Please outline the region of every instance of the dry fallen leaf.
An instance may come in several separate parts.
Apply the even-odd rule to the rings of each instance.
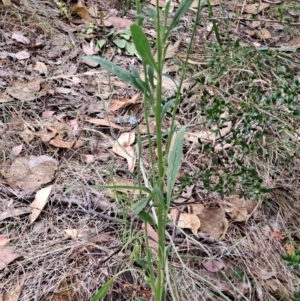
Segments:
[[[12,148],[11,153],[13,156],[17,156],[21,153],[23,146],[23,144],[21,144]]]
[[[12,2],[11,4],[11,0],[2,0],[4,6],[11,6]]]
[[[30,206],[32,209],[32,211],[29,219],[30,223],[28,224],[31,224],[37,219],[47,202],[52,189],[53,185],[50,185],[50,186],[43,188],[36,193],[34,201],[30,204]]]
[[[135,104],[140,95],[141,94],[137,93],[131,99],[123,98],[116,99],[112,100],[110,104],[109,105],[109,110],[113,112],[125,107],[132,104]]]
[[[27,207],[18,207],[20,208],[15,208],[7,209],[7,210],[0,213],[0,221],[1,221],[7,218],[14,217],[21,215],[26,214],[31,212],[31,209]]]
[[[17,52],[15,55],[15,56],[18,60],[22,60],[27,59],[31,56],[30,55],[27,51],[23,50],[24,51]]]
[[[198,215],[203,211],[205,207],[200,203],[196,203],[194,204],[190,204],[188,208],[190,214],[191,213]]]
[[[22,82],[18,81],[14,82],[12,87],[8,88],[7,89],[7,93],[11,96],[19,100],[24,101],[29,101],[34,100],[39,97],[38,96],[38,92],[40,91],[40,86],[42,82],[41,80],[35,80],[37,81],[30,82],[23,84]]]
[[[42,62],[36,61],[34,64],[32,69],[39,72],[39,74],[43,74],[47,75],[48,74],[48,70],[46,65]]]
[[[110,27],[108,26],[112,26],[116,29],[122,29],[129,28],[134,22],[128,19],[121,18],[119,17],[111,16],[104,20],[104,25]]]
[[[82,48],[85,54],[88,55],[94,55],[95,53],[91,46],[91,44],[89,43],[84,42],[82,45]]]
[[[147,224],[147,233],[149,237],[148,244],[151,250],[152,250],[152,254],[157,255],[157,251],[159,247],[158,242],[158,235],[151,225],[148,222]],[[142,225],[142,230],[143,228],[146,235],[145,227],[144,222]]]
[[[53,180],[55,171],[58,164],[56,160],[46,155],[36,156],[17,157],[12,163],[6,162],[0,166],[0,172],[5,179],[8,184],[14,189],[21,189],[27,192],[31,192],[35,190],[41,186],[48,183]]]
[[[70,149],[68,148],[76,149],[80,148],[83,144],[83,141],[79,139],[74,141],[64,141],[59,135],[57,136],[49,142],[49,144],[58,148],[65,148]]]
[[[224,121],[222,125],[222,128],[218,130],[218,126],[217,125],[213,125],[210,130],[203,130],[197,133],[187,132],[185,134],[185,140],[196,143],[198,143],[199,138],[201,140],[213,142],[213,143],[218,139],[225,136],[231,131],[232,123],[231,121]],[[228,112],[225,112],[219,117],[224,118],[228,117]]]
[[[73,240],[77,240],[76,239],[84,237],[88,235],[87,231],[80,229],[67,229],[63,231],[66,233],[66,234],[65,238],[72,238]]]
[[[289,301],[291,300],[289,296],[289,294],[286,288],[282,285],[278,279],[270,279],[265,282],[265,286],[268,291],[278,300],[285,301]]]
[[[18,301],[21,294],[22,288],[23,288],[23,284],[19,285],[14,288],[10,291],[5,294],[4,300],[7,301]]]
[[[83,6],[78,6],[78,3],[77,5],[70,8],[70,11],[72,15],[76,15],[90,22],[94,22],[94,18],[91,17],[88,10]]]
[[[2,247],[6,245],[9,241],[10,240],[5,237],[6,236],[0,235],[0,247]]]
[[[17,40],[17,41],[22,43],[25,44],[29,44],[30,42],[30,40],[26,37],[20,33],[16,32],[15,31],[12,35],[12,39]]]
[[[7,265],[13,261],[17,258],[21,256],[22,255],[13,249],[15,248],[9,247],[1,247],[0,250],[0,271],[7,267]]]
[[[241,199],[237,196],[235,195],[231,195],[233,196],[225,197],[225,199],[226,203],[221,203],[221,205],[233,220],[239,222],[246,221],[256,209],[260,206],[260,202],[259,201],[251,200],[247,200],[247,201],[242,198]]]
[[[214,237],[214,238],[219,239],[224,239],[228,229],[228,220],[226,219],[225,212],[222,208],[204,208],[199,215],[200,221],[201,219],[201,224],[200,231]]]
[[[93,124],[102,126],[106,126],[111,127],[117,129],[122,129],[124,128],[106,119],[90,118],[91,119],[86,119],[86,121]]]
[[[135,154],[134,150],[128,143],[124,143],[121,145],[117,142],[115,142],[115,143],[112,150],[113,150],[113,152],[126,159],[128,164],[128,170],[132,172],[134,171],[136,159],[135,158]]]
[[[225,265],[221,259],[216,259],[214,260],[208,259],[201,262],[201,263],[204,268],[210,272],[215,273],[219,271],[225,267]]]
[[[260,3],[249,4],[245,6],[244,11],[249,14],[256,14],[260,12],[266,8],[267,8],[271,5],[270,4],[264,3],[258,2]]]
[[[109,186],[135,186],[133,181],[117,175],[116,174],[111,182],[111,180],[107,181],[106,185]],[[127,189],[119,189],[119,188],[115,190],[129,195],[135,194],[139,194],[140,193],[139,190]],[[108,190],[106,194],[106,196],[112,197],[114,196],[110,189]]]
[[[201,225],[200,220],[196,214],[182,213],[180,213],[177,224],[178,227],[183,228],[191,229],[191,230],[195,236],[199,236],[198,235],[197,233]],[[170,212],[169,216],[175,223],[177,218],[178,213],[178,209],[171,209]]]

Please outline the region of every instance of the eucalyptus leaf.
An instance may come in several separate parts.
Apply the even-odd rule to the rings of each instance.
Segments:
[[[155,62],[154,58],[151,52],[151,49],[150,44],[146,36],[141,27],[140,27],[136,24],[132,24],[130,27],[131,32],[134,44],[137,50],[137,51],[141,57],[143,62],[150,65],[151,66],[156,70],[157,70],[157,66]]]
[[[184,134],[186,127],[181,127],[183,128],[180,128],[176,135],[174,143],[170,151],[168,163],[167,174],[167,197],[168,203],[171,199],[172,193],[177,176],[181,165],[181,162],[183,150],[183,146]]]
[[[143,92],[145,91],[145,87],[139,83],[131,73],[125,69],[124,69],[113,63],[112,62],[98,56],[85,56],[84,59],[87,60],[98,63],[99,64],[104,68],[111,73],[115,75],[121,80],[130,85],[134,87],[140,91]]]

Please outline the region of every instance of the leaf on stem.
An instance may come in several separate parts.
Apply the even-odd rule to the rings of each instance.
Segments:
[[[151,49],[150,44],[146,36],[141,27],[140,27],[136,24],[134,24],[130,26],[130,28],[131,32],[133,41],[137,51],[141,57],[143,62],[150,65],[152,67],[156,70],[157,70],[157,66],[155,62],[154,58],[151,52]]]
[[[175,182],[181,165],[181,162],[183,150],[183,143],[184,137],[185,127],[183,127],[176,133],[176,137],[171,147],[170,152],[168,158],[167,181],[167,200],[169,201],[171,198],[172,193]]]

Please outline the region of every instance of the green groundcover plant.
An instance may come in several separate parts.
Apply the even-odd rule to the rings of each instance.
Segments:
[[[187,11],[194,0],[182,1],[169,25],[167,23],[170,11],[171,1],[167,1],[163,13],[159,7],[159,1],[156,1],[156,10],[148,10],[149,19],[153,24],[156,31],[156,45],[157,59],[152,54],[150,44],[142,28],[144,17],[141,13],[140,1],[136,1],[136,7],[138,19],[136,24],[131,25],[130,30],[134,45],[142,61],[144,80],[142,80],[136,68],[132,65],[128,71],[103,58],[96,56],[88,56],[84,59],[99,63],[102,67],[139,91],[143,94],[144,107],[144,114],[148,130],[148,137],[152,174],[151,180],[148,186],[125,187],[129,189],[136,189],[146,192],[147,196],[136,203],[133,209],[134,213],[140,217],[145,224],[149,223],[155,226],[158,236],[158,245],[157,256],[154,255],[148,243],[150,238],[146,238],[147,251],[146,256],[146,265],[142,259],[136,259],[143,269],[145,278],[152,290],[155,301],[166,300],[165,278],[168,250],[165,246],[166,227],[173,188],[181,165],[185,127],[177,128],[175,121],[175,116],[180,100],[180,93],[187,67],[187,63],[202,8],[207,4],[207,0],[199,1],[196,17],[187,56],[181,72],[181,79],[176,91],[176,98],[165,102],[163,98],[162,87],[163,67],[168,44],[168,38],[170,34],[177,26],[181,18]],[[168,133],[166,151],[163,152],[163,141],[162,122],[166,112],[172,107],[171,128]],[[157,150],[157,157],[152,153],[153,140],[151,140],[148,120],[150,114],[154,114],[156,123],[155,143]],[[91,300],[94,301],[105,296],[110,286],[118,275],[114,275],[95,295]],[[174,141],[171,148],[171,139],[176,134]],[[166,180],[166,195],[163,193]],[[115,190],[117,186],[111,186]]]

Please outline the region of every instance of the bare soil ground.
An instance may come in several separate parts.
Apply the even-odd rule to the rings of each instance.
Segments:
[[[137,181],[137,165],[112,151],[112,145],[122,134],[135,131],[138,123],[142,139],[142,161],[147,175],[151,174],[142,109],[142,99],[133,88],[126,85],[99,66],[90,66],[83,59],[84,55],[98,54],[127,69],[133,64],[139,71],[141,67],[138,57],[119,45],[127,39],[115,32],[137,21],[132,2],[91,0],[83,1],[64,1],[34,0],[18,1],[12,0],[12,5],[0,6],[0,165],[0,300],[46,301],[90,300],[97,290],[116,273],[126,269],[115,281],[104,300],[136,300],[137,296],[151,301],[152,293],[141,276],[135,258],[145,256],[144,232],[141,221],[132,214],[132,207],[140,196],[126,191],[108,191],[97,187],[111,182],[130,186]],[[206,92],[211,95],[227,95],[236,117],[224,128],[241,130],[249,118],[242,113],[246,105],[257,106],[246,92],[256,85],[262,88],[263,95],[271,95],[277,86],[277,70],[300,79],[300,30],[299,7],[292,1],[264,1],[264,9],[252,7],[256,3],[246,0],[242,2],[224,0],[222,10],[218,1],[212,2],[214,15],[222,43],[233,42],[222,52],[215,47],[216,39],[208,9],[204,9],[202,18],[196,34],[177,120],[179,124],[189,125],[190,137],[185,140],[183,164],[174,192],[178,193],[178,201],[174,200],[174,207],[193,214],[199,204],[206,208],[198,215],[202,223],[196,234],[190,229],[175,229],[174,225],[168,228],[173,240],[165,242],[174,246],[169,257],[168,300],[226,300],[217,292],[222,292],[228,300],[292,300],[293,291],[300,288],[296,272],[289,269],[279,254],[294,252],[299,246],[300,198],[299,167],[299,122],[297,117],[291,118],[279,105],[265,115],[286,125],[282,130],[272,125],[258,130],[264,133],[255,141],[257,148],[246,156],[230,144],[227,148],[248,167],[252,167],[268,189],[267,193],[258,193],[257,201],[251,198],[247,206],[242,200],[243,187],[231,193],[224,183],[225,198],[217,191],[210,191],[203,183],[202,172],[208,170],[217,157],[216,175],[209,178],[215,185],[228,176],[228,153],[221,158],[213,154],[225,149],[216,134],[210,143],[211,154],[193,138],[213,129],[203,126],[203,105],[214,107],[214,100],[201,99]],[[195,14],[195,6],[183,17],[179,27],[172,33],[165,71],[177,82],[188,45]],[[32,212],[33,203],[38,191],[52,185],[42,211]],[[174,81],[165,79],[164,94],[167,99],[174,94]],[[155,33],[150,22],[146,20],[143,26],[150,40],[154,43]],[[144,1],[143,10],[155,7],[148,1]],[[247,135],[244,142],[250,145],[255,136]],[[166,131],[170,124],[166,117],[163,126]],[[243,46],[232,46],[238,38]],[[288,7],[279,11],[278,6],[283,4]],[[264,47],[264,56],[256,49]],[[218,86],[212,83],[215,77],[219,80]],[[132,117],[137,121],[132,124],[128,121]],[[154,117],[149,123],[155,128]],[[251,182],[251,192],[257,187]],[[219,267],[206,263],[220,263]]]

